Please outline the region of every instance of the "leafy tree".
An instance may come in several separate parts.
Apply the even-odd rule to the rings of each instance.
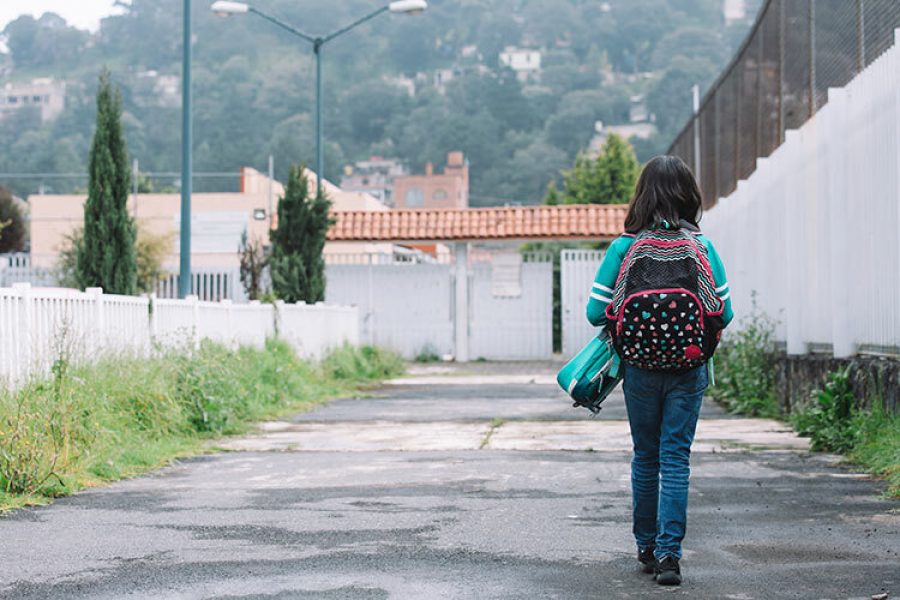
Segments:
[[[666,69],[676,57],[696,58],[700,57],[715,64],[723,63],[728,57],[728,48],[721,36],[707,28],[693,27],[685,27],[666,34],[658,43],[653,55],[653,63],[657,68]]]
[[[611,204],[628,203],[633,195],[640,171],[640,166],[635,156],[632,146],[618,135],[610,134],[605,142],[601,153],[596,162],[596,171],[598,188],[598,197],[602,199],[601,202]]]
[[[656,115],[656,121],[662,134],[672,140],[692,113],[692,86],[696,84],[701,86],[701,90],[708,86],[717,73],[716,67],[704,58],[691,59],[683,57],[676,57],[647,95],[647,105],[650,112]]]
[[[101,74],[97,100],[96,128],[89,160],[89,186],[88,197],[84,207],[84,238],[78,252],[77,279],[81,287],[101,287],[108,293],[129,295],[136,293],[137,271],[135,246],[136,228],[127,210],[130,176],[126,147],[121,124],[121,94],[113,89],[108,71]]]
[[[548,184],[546,190],[544,200],[544,204],[554,206],[561,204],[561,195],[555,180],[551,180]]]
[[[23,15],[9,23],[3,31],[14,63],[18,67],[50,67],[60,63],[68,63],[79,55],[89,38],[89,33],[68,26],[64,19],[55,13],[46,12],[38,20],[29,15]]]
[[[173,238],[172,234],[162,235],[151,232],[144,224],[138,223],[136,229],[135,253],[136,257],[136,282],[137,290],[142,293],[151,293],[156,290],[158,282],[167,275],[163,265],[170,251]],[[84,238],[83,229],[79,227],[65,235],[60,246],[55,266],[57,281],[62,287],[79,287],[77,267],[79,254],[82,250]]]
[[[429,160],[440,166],[450,150],[463,149],[471,160],[473,197],[537,201],[551,172],[536,184],[513,157],[539,141],[563,151],[570,166],[593,132],[593,122],[620,123],[626,121],[629,94],[645,93],[662,131],[652,147],[664,150],[690,111],[690,85],[708,83],[727,59],[716,45],[733,49],[744,38],[750,20],[725,28],[719,0],[612,0],[608,3],[579,0],[435,0],[422,17],[378,19],[327,46],[325,62],[325,105],[326,177],[335,180],[344,164],[377,153],[407,161],[416,172]],[[122,123],[130,154],[138,158],[144,171],[178,171],[180,115],[177,93],[171,99],[156,93],[165,77],[178,76],[182,48],[180,3],[175,0],[130,0],[95,33],[77,31],[53,15],[13,21],[3,35],[10,53],[0,55],[0,70],[11,68],[13,82],[48,75],[67,80],[65,111],[53,121],[42,123],[38,106],[23,107],[0,120],[0,164],[6,172],[85,172],[93,133],[94,75],[104,63],[122,65]],[[312,114],[314,103],[314,56],[291,36],[260,20],[215,19],[205,4],[195,3],[194,108],[195,170],[234,173],[242,165],[264,170],[267,155],[275,154],[278,179],[286,182],[289,159],[314,165]],[[297,24],[314,23],[312,34],[329,32],[371,10],[371,0],[266,0],[266,11]],[[497,56],[506,46],[543,47],[541,82],[522,85],[498,64]],[[417,96],[408,100],[385,92],[385,80],[401,73],[417,78]],[[671,71],[676,61],[705,61],[712,66],[707,78],[682,77]],[[461,71],[443,95],[434,90],[431,81],[437,68],[454,68]],[[43,181],[46,190],[53,193],[81,192],[82,179]],[[225,191],[235,180],[201,178],[195,182],[195,191]],[[23,197],[36,191],[37,181],[18,179],[8,184],[13,193]],[[654,79],[628,77],[631,72],[654,69]],[[640,157],[651,154],[650,144],[640,143]],[[748,3],[751,13],[760,0]]]
[[[302,166],[292,166],[290,171],[284,197],[279,200],[277,227],[270,232],[272,251],[270,263],[273,291],[277,297],[287,302],[302,302],[313,303],[325,300],[325,266],[322,254],[328,229],[333,222],[329,215],[331,203],[325,196],[309,197],[309,183]]]
[[[614,134],[609,134],[600,154],[595,161],[582,153],[578,155],[572,168],[563,173],[564,185],[561,200],[565,204],[606,204],[627,203],[633,194],[639,172],[639,166],[631,144]],[[545,197],[545,203],[561,201],[554,184]]]
[[[82,252],[83,240],[83,229],[80,226],[63,236],[63,240],[59,247],[57,258],[54,267],[55,274],[58,285],[62,287],[72,288],[76,288],[80,286],[78,275],[78,256]]]
[[[23,250],[26,234],[24,218],[10,191],[0,185],[0,253],[17,252]]]
[[[152,232],[143,223],[138,223],[137,227],[135,251],[137,272],[136,276],[138,292],[151,293],[155,291],[158,284],[167,274],[163,266],[172,246],[173,234],[156,234]]]
[[[408,109],[410,102],[409,96],[401,87],[387,83],[379,83],[368,82],[353,87],[345,96],[343,100],[347,123],[352,129],[353,134],[357,141],[366,145],[376,143],[384,138],[386,128],[392,116],[397,113],[405,113]]]
[[[263,273],[269,262],[269,258],[266,254],[261,240],[257,239],[250,240],[246,230],[242,233],[241,242],[238,250],[240,265],[240,278],[245,291],[250,300],[257,300],[261,298]]]

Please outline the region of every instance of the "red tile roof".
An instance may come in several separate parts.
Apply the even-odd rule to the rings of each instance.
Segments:
[[[367,241],[423,242],[465,240],[535,239],[610,239],[622,234],[627,205],[569,205],[547,206],[452,209],[393,210],[384,212],[342,211],[333,213],[336,222],[329,231],[327,239],[331,241]]]

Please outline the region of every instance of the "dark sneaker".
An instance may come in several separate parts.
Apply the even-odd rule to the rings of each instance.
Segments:
[[[655,569],[655,577],[658,584],[663,585],[680,585],[682,581],[680,570],[679,560],[671,555],[667,555],[661,560],[657,561]]]
[[[638,555],[638,560],[641,566],[642,573],[651,574],[655,572],[657,562],[654,553],[654,547],[650,546],[645,548],[639,548]]]

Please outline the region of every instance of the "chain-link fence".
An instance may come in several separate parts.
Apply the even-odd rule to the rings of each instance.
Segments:
[[[798,128],[828,101],[828,88],[843,86],[893,44],[895,29],[900,28],[900,0],[766,0],[753,29],[733,60],[701,101],[699,109],[676,138],[669,151],[685,160],[698,175],[707,208],[734,190],[738,181],[746,178],[755,170],[757,158],[767,156],[783,142],[785,130]]]

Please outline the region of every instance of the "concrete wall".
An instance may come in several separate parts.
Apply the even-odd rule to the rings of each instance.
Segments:
[[[787,414],[809,403],[811,394],[814,390],[823,388],[830,373],[836,370],[850,367],[851,381],[859,406],[871,407],[873,403],[881,402],[885,409],[897,413],[900,409],[900,360],[894,358],[870,356],[857,357],[849,359],[836,359],[826,355],[811,354],[802,356],[788,355],[780,357],[777,362],[777,388],[782,411]]]

